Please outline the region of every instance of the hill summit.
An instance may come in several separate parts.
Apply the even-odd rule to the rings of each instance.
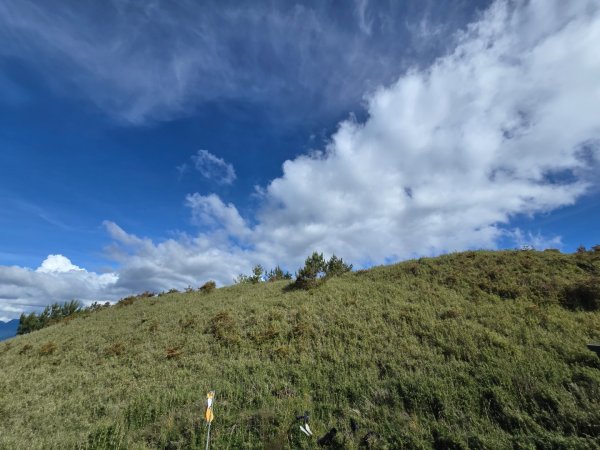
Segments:
[[[336,448],[537,449],[598,448],[600,444],[600,360],[585,344],[600,341],[600,251],[562,254],[556,251],[470,251],[347,273],[307,289],[290,289],[290,281],[243,283],[224,288],[136,297],[112,307],[105,307],[0,344],[0,449],[203,449],[207,431],[202,419],[206,391],[215,390],[214,419],[211,432],[211,449],[231,449]],[[313,438],[301,432],[298,417],[308,410]]]

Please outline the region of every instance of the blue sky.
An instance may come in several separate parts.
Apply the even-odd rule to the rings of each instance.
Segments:
[[[599,243],[600,199],[597,183],[600,134],[600,70],[595,44],[600,36],[600,4],[596,1],[452,2],[259,2],[243,6],[238,2],[87,2],[4,1],[0,6],[0,274],[0,321],[53,302],[77,298],[83,301],[113,300],[133,292],[199,285],[210,278],[227,285],[240,272],[248,273],[254,264],[281,265],[293,272],[313,249],[340,255],[359,267],[472,248],[556,247],[568,252]]]

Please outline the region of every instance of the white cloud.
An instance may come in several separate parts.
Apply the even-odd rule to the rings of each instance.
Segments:
[[[236,178],[236,174],[233,166],[222,159],[205,150],[199,150],[196,155],[191,156],[195,168],[202,176],[219,184],[227,185],[231,185]]]
[[[115,273],[98,274],[81,268],[73,264],[69,259],[62,255],[50,255],[36,270],[15,266],[0,266],[0,316],[15,318],[22,310],[33,310],[40,308],[56,301],[64,301],[72,299],[77,299],[87,304],[93,301],[105,301],[118,299],[128,292],[124,289],[116,286],[119,276]]]
[[[516,248],[532,248],[536,250],[542,250],[552,248],[556,248],[560,249],[562,246],[562,241],[560,237],[561,236],[547,237],[538,232],[536,234],[529,231],[525,232],[518,228],[506,231],[506,235],[515,242]]]
[[[194,237],[183,234],[177,239],[169,239],[159,243],[155,243],[149,239],[141,238],[127,233],[114,223],[104,222],[115,243],[109,250],[109,255],[122,263],[116,287],[134,292],[149,290],[158,291],[173,288],[197,287],[208,280],[214,280],[221,284],[230,284],[237,275],[248,270],[252,265],[257,263],[255,254],[244,250],[230,241],[227,234],[222,233],[218,230]],[[214,203],[215,210],[222,212],[228,208],[224,204]],[[192,203],[189,207],[194,208],[197,203]]]
[[[192,210],[192,219],[197,225],[222,228],[230,235],[237,238],[244,238],[251,234],[251,232],[243,218],[242,218],[234,205],[230,203],[225,205],[217,195],[213,194],[206,196],[195,193],[186,197],[186,205]]]
[[[580,178],[569,184],[553,184],[546,175],[559,172],[578,173],[586,163],[577,157],[581,145],[600,138],[600,60],[595,56],[600,36],[599,10],[581,2],[579,8],[545,0],[512,9],[505,2],[496,3],[481,20],[463,33],[459,47],[424,71],[412,70],[390,87],[382,88],[368,99],[369,119],[363,124],[350,120],[342,123],[322,158],[301,157],[283,164],[284,175],[267,186],[267,203],[256,231],[259,242],[271,242],[294,260],[312,247],[339,253],[355,260],[379,260],[472,247],[493,247],[500,236],[499,228],[517,214],[532,214],[571,204],[585,191],[589,181]]]
[[[41,265],[35,272],[48,273],[63,273],[73,271],[83,271],[84,269],[72,264],[70,260],[62,255],[59,254],[55,255],[50,255],[43,261]]]
[[[105,224],[114,242],[108,253],[121,264],[117,280],[112,280],[106,292],[136,291],[196,285],[210,278],[225,284],[240,272],[247,273],[256,262],[268,267],[278,263],[293,271],[312,249],[337,254],[359,265],[468,248],[493,247],[510,233],[514,239],[542,242],[542,237],[511,229],[511,218],[529,216],[572,204],[596,182],[588,168],[597,163],[600,138],[600,58],[596,57],[600,33],[600,7],[597,2],[569,2],[540,0],[517,4],[498,2],[459,36],[457,48],[425,69],[412,69],[388,86],[383,86],[366,98],[368,117],[363,123],[352,119],[341,122],[327,149],[283,163],[283,175],[259,190],[263,205],[252,223],[243,219],[234,205],[225,203],[216,195],[190,194],[185,201],[202,232],[158,242],[132,235],[110,221]],[[1,268],[0,283],[7,297],[22,298],[40,285],[65,287],[61,294],[76,297],[83,274],[79,271],[45,274],[18,268]],[[89,285],[98,286],[101,275],[88,274]]]
[[[389,87],[383,87],[368,98],[368,118],[364,124],[351,120],[341,123],[322,157],[301,157],[283,164],[283,176],[270,182],[265,197],[267,202],[255,231],[257,246],[267,245],[279,248],[288,260],[296,260],[313,248],[335,252],[356,261],[380,262],[387,259],[475,247],[493,247],[502,234],[501,227],[518,214],[531,215],[574,203],[593,181],[577,176],[588,164],[578,156],[582,145],[600,139],[600,60],[597,56],[597,44],[600,40],[600,15],[597,3],[530,2],[513,9],[505,2],[498,2],[462,34],[457,49],[425,70],[411,70]],[[574,180],[569,183],[552,183],[550,175],[569,172]]]
[[[515,7],[499,1],[463,33],[455,50],[424,70],[413,69],[400,77],[393,85],[382,87],[368,98],[368,118],[363,124],[351,119],[342,122],[325,150],[284,162],[283,175],[259,190],[263,206],[253,227],[242,218],[233,204],[225,204],[217,195],[189,195],[186,202],[196,222],[206,230],[195,238],[186,237],[158,244],[150,243],[125,261],[125,271],[132,265],[165,280],[184,273],[225,280],[233,273],[248,272],[253,264],[283,264],[293,271],[313,249],[340,255],[358,265],[470,248],[494,248],[499,240],[508,238],[540,247],[560,245],[560,237],[546,238],[509,227],[512,217],[529,216],[574,203],[594,182],[585,169],[597,155],[600,136],[600,60],[596,56],[600,33],[600,12],[594,3],[532,2]],[[587,146],[587,159],[581,158],[581,146]],[[169,276],[170,267],[178,267]]]
[[[355,0],[355,13],[358,19],[358,24],[361,31],[367,35],[371,35],[372,31],[373,21],[367,18],[368,0]]]

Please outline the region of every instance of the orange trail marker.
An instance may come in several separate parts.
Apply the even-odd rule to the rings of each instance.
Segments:
[[[207,422],[208,426],[206,445],[206,450],[210,449],[209,448],[210,436],[210,430],[212,422],[214,419],[213,406],[215,394],[214,391],[208,391],[207,396],[206,407],[204,415],[205,421]]]

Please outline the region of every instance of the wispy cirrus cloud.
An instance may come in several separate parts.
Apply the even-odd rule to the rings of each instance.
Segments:
[[[232,184],[236,178],[235,170],[232,164],[228,163],[223,159],[218,157],[206,150],[199,150],[196,154],[191,157],[193,168],[201,174],[206,179],[214,181],[219,184],[226,185]]]
[[[262,104],[265,111],[273,111],[279,120],[306,120],[307,114],[314,120],[325,115],[337,116],[359,104],[365,92],[392,81],[417,56],[404,54],[414,45],[423,46],[424,36],[416,36],[409,24],[422,21],[422,12],[402,2],[380,3],[377,9],[364,0],[345,8],[325,2],[292,3],[284,2],[254,2],[250,5],[238,2],[131,2],[127,0],[114,0],[106,4],[68,0],[57,2],[41,2],[33,0],[7,0],[0,3],[0,57],[17,59],[44,74],[44,80],[62,95],[78,96],[92,102],[111,116],[124,123],[137,124],[165,120],[187,115],[203,102],[242,101]],[[435,4],[427,7],[428,22],[436,24],[444,22],[454,27],[465,23],[472,13],[472,8],[460,3]]]

